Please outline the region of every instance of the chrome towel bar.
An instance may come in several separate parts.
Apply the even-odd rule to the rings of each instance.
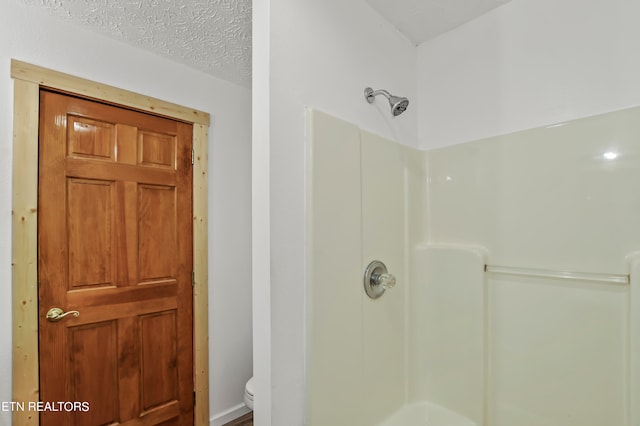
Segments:
[[[508,275],[563,279],[581,281],[587,281],[620,285],[629,285],[630,281],[630,275],[590,273],[564,271],[514,267],[491,265],[485,265],[484,270],[489,273]]]

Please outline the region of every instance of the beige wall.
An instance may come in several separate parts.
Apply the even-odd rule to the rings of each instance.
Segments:
[[[14,0],[2,3],[2,24],[0,28],[0,156],[0,283],[0,321],[10,325],[12,316],[11,295],[11,199],[13,87],[10,75],[10,62],[13,58],[77,76],[209,112],[213,118],[209,134],[209,197],[210,333],[211,415],[218,418],[226,411],[243,407],[243,391],[245,382],[252,375],[251,332],[250,212],[250,118],[251,90],[215,78],[176,63],[59,20],[35,8],[24,6]],[[8,331],[0,334],[0,401],[11,401],[11,336]],[[0,424],[10,424],[10,412],[0,412]]]

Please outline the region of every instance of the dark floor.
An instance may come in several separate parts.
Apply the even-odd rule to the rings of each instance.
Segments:
[[[251,412],[224,425],[225,426],[253,426],[253,413]]]

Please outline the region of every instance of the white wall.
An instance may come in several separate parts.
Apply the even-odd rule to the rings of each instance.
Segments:
[[[270,108],[270,4],[266,1],[257,1],[253,3],[252,18],[252,164],[252,269],[253,357],[254,391],[254,422],[258,425],[269,425],[271,420],[271,392],[272,386],[271,375],[271,296],[270,277],[271,271],[270,236],[270,214],[269,210],[270,188]]]
[[[412,98],[415,94],[415,48],[401,35],[362,1],[271,0],[268,7],[253,10],[254,26],[266,30],[259,35],[269,42],[269,58],[260,63],[254,62],[254,75],[270,76],[267,83],[271,101],[258,112],[269,119],[268,140],[264,134],[254,135],[254,146],[267,143],[270,151],[253,160],[261,162],[269,156],[269,167],[254,168],[254,173],[262,172],[261,176],[254,175],[254,198],[269,192],[270,181],[270,199],[253,208],[262,216],[271,215],[269,232],[260,231],[271,248],[270,280],[261,276],[254,285],[270,288],[271,296],[258,301],[253,311],[261,325],[271,323],[271,353],[256,352],[256,359],[271,355],[271,419],[261,419],[261,425],[285,425],[302,424],[304,417],[305,269],[305,106],[316,108],[353,123],[362,128],[408,145],[416,145],[416,109],[412,103],[406,113],[395,119],[390,118],[388,105],[383,98],[378,98],[375,105],[366,104],[362,91],[368,85]],[[256,401],[262,385],[261,372],[256,370]]]
[[[640,31],[636,18],[640,15],[640,2],[629,0],[602,1],[598,0],[514,0],[483,16],[418,47],[419,138],[421,147],[428,149],[555,123],[640,104],[640,54],[637,48]]]
[[[255,312],[261,323],[270,323],[270,347],[272,411],[264,424],[301,424],[303,419],[305,258],[304,107],[314,107],[397,142],[429,149],[558,122],[635,105],[640,101],[640,60],[635,45],[640,36],[640,29],[636,24],[640,3],[627,0],[604,2],[597,0],[515,0],[472,22],[418,47],[417,54],[413,47],[362,2],[271,0],[268,7],[254,14],[254,23],[259,23],[269,44],[269,58],[253,71],[265,76],[271,101],[259,111],[269,117],[266,135],[254,136],[254,143],[269,143],[269,153],[262,152],[258,161],[269,161],[269,166],[260,168],[263,177],[255,176],[254,191],[271,194],[256,211],[270,218],[270,228],[262,237],[272,250],[269,277],[255,284],[269,288],[271,298],[257,301]],[[413,100],[407,113],[394,120],[389,119],[382,98],[373,107],[362,102],[363,86],[383,87]]]
[[[514,0],[484,16],[418,47],[419,137],[421,148],[449,147],[428,152],[429,198],[427,235],[429,242],[487,247],[489,264],[536,268],[624,274],[630,272],[625,256],[639,247],[632,213],[637,208],[637,113],[624,112],[612,121],[599,117],[558,127],[534,130],[466,144],[484,138],[544,126],[640,105],[640,55],[636,47],[640,34],[635,17],[640,13],[640,3],[635,1],[563,0]],[[487,280],[488,420],[492,425],[582,424],[627,424],[629,404],[638,404],[628,398],[629,288],[581,282],[569,284],[561,280],[540,280],[489,275]],[[610,163],[602,155],[609,150],[621,155]]]
[[[242,404],[244,384],[251,374],[251,327],[250,146],[250,91],[183,66],[58,20],[35,9],[3,1],[0,31],[0,170],[0,281],[0,320],[4,324],[11,324],[11,174],[13,85],[10,76],[10,58],[16,59],[209,112],[213,118],[209,134],[210,149],[209,168],[210,173],[209,202],[210,340],[211,410],[212,416]],[[0,336],[0,401],[11,401],[11,334],[8,325]],[[10,424],[10,413],[0,413],[0,424]]]
[[[269,40],[269,58],[253,71],[265,76],[271,101],[259,111],[269,117],[267,135],[254,136],[254,143],[269,143],[269,153],[261,152],[260,162],[270,160],[269,166],[260,168],[263,177],[253,176],[261,194],[272,192],[257,211],[270,218],[270,229],[263,236],[271,248],[270,279],[262,278],[259,284],[270,289],[270,299],[258,300],[255,313],[262,316],[261,323],[270,323],[271,355],[271,411],[268,424],[300,424],[303,417],[305,260],[304,106],[315,107],[370,131],[403,143],[429,149],[636,105],[640,99],[640,83],[637,79],[640,63],[634,44],[640,34],[635,22],[640,3],[622,0],[612,2],[567,0],[562,2],[525,0],[515,0],[481,18],[418,47],[416,64],[414,49],[362,2],[273,0],[253,18],[266,31],[260,35]],[[373,107],[362,102],[362,86],[384,87],[413,99],[408,113],[391,121],[380,98]],[[413,100],[416,69],[418,99]]]

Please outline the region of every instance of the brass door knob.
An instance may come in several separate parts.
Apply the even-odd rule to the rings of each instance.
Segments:
[[[55,322],[59,321],[65,317],[69,315],[73,315],[74,317],[78,317],[80,313],[77,311],[71,311],[65,312],[60,308],[55,307],[50,309],[49,310],[46,315],[46,319],[51,322]]]

